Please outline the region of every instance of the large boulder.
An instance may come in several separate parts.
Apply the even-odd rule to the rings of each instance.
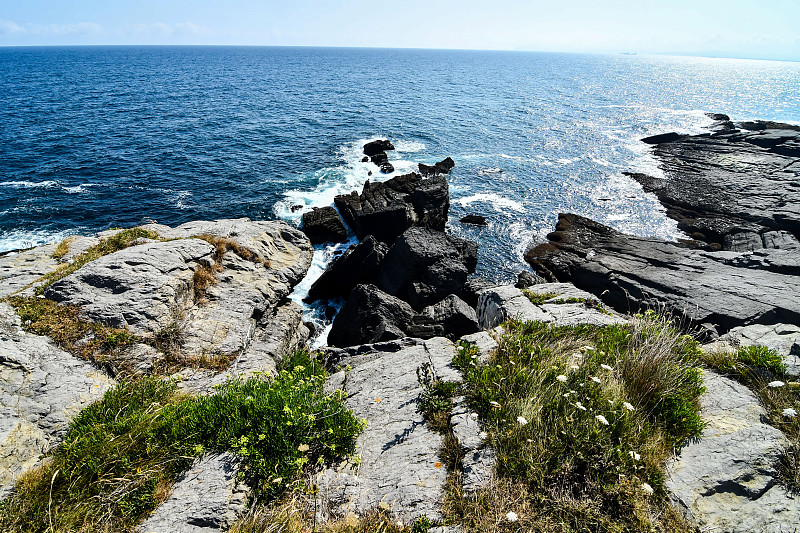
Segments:
[[[374,183],[366,182],[361,193],[353,192],[347,195],[339,195],[333,201],[344,219],[360,239],[371,234],[381,241],[390,243],[405,230],[413,225],[419,225],[443,231],[448,218],[449,204],[449,189],[446,179],[440,176],[427,179],[423,179],[419,174],[413,173],[395,177],[384,182]]]
[[[331,330],[328,336],[328,342],[331,346],[342,347],[387,341],[404,337],[415,316],[415,312],[407,303],[380,290],[373,285],[358,285],[352,290],[346,303],[339,312],[333,322]]]
[[[182,352],[189,355],[239,354],[249,346],[258,331],[261,317],[266,316],[287,297],[309,269],[313,252],[311,244],[303,233],[282,222],[253,222],[247,219],[214,221],[196,221],[174,228],[157,225],[144,226],[168,241],[136,245],[102,257],[89,263],[46,289],[45,296],[56,301],[79,306],[84,317],[88,320],[127,328],[139,335],[154,337],[167,330],[179,330],[183,339]],[[203,299],[196,298],[195,273],[202,267],[208,267],[216,262],[221,269],[215,273],[216,281],[207,287]],[[204,240],[190,237],[200,235],[232,243],[220,258],[218,249]]]
[[[450,236],[442,232],[422,227],[412,227],[399,237],[387,254],[376,280],[376,285],[384,291],[406,301],[418,310],[462,289],[470,273],[474,272],[477,264],[477,243]]]
[[[319,244],[327,242],[343,242],[347,237],[347,231],[338,213],[334,207],[330,206],[319,208],[314,208],[310,211],[303,214],[302,221],[302,230],[308,237],[312,244]]]
[[[395,150],[395,148],[389,140],[384,140],[380,139],[378,140],[372,141],[365,144],[363,148],[363,153],[368,156],[371,156],[387,151]]]
[[[307,301],[345,296],[358,284],[372,283],[385,256],[388,251],[388,246],[369,235],[361,243],[352,246],[343,254],[331,263],[326,270],[312,285],[309,290]]]
[[[456,295],[451,294],[435,304],[424,308],[417,319],[416,323],[423,319],[437,329],[436,334],[431,336],[443,336],[454,340],[470,334],[476,333],[479,329],[475,310]]]
[[[555,231],[547,236],[550,242],[528,250],[525,257],[538,273],[549,279],[570,282],[601,297],[603,301],[622,312],[636,311],[645,308],[664,308],[688,319],[696,325],[706,324],[715,327],[721,333],[737,326],[759,323],[798,323],[800,319],[800,301],[787,295],[800,293],[800,256],[791,250],[762,250],[742,253],[705,251],[684,246],[678,243],[625,235],[601,224],[574,214],[561,214]]]

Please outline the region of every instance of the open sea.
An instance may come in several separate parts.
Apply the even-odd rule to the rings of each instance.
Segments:
[[[661,173],[641,137],[669,131],[700,133],[710,122],[704,112],[728,113],[734,120],[763,119],[800,123],[800,63],[656,56],[419,50],[243,47],[45,47],[41,48],[0,48],[0,252],[56,241],[71,235],[155,221],[173,226],[189,220],[248,216],[254,219],[283,219],[298,225],[302,212],[290,208],[330,205],[335,195],[361,188],[366,179],[385,179],[372,164],[360,162],[362,144],[375,138],[389,138],[398,149],[388,155],[398,175],[451,155],[457,164],[449,178],[451,197],[450,232],[480,243],[479,275],[495,280],[511,280],[525,265],[521,256],[532,241],[543,241],[561,211],[583,214],[628,233],[673,239],[681,235],[655,199],[621,172]],[[480,229],[457,222],[465,214],[486,215],[490,226]],[[330,251],[320,246],[314,267],[321,270]]]

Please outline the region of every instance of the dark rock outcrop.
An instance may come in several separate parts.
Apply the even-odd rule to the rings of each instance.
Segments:
[[[308,237],[312,244],[320,244],[326,242],[343,242],[347,237],[347,231],[338,213],[334,207],[330,206],[312,209],[312,211],[304,213],[302,218],[303,222],[302,230]]]
[[[454,168],[455,164],[454,159],[448,157],[443,160],[432,165],[429,165],[421,163],[418,165],[420,174],[426,177],[430,177],[442,174],[447,174]]]
[[[451,294],[439,302],[424,309],[419,316],[429,319],[431,323],[442,330],[431,336],[445,336],[453,339],[457,339],[465,335],[476,333],[479,329],[475,309],[470,306],[456,295]]]
[[[467,224],[479,226],[486,226],[487,224],[486,218],[484,216],[471,214],[463,217],[459,220],[463,224]]]
[[[388,140],[379,140],[381,139],[366,143],[363,148],[363,153],[368,156],[371,156],[388,151],[395,150],[395,148],[392,143]]]
[[[515,287],[520,289],[524,289],[538,284],[544,283],[547,281],[545,279],[529,271],[520,271],[517,276],[517,281]]]
[[[387,140],[375,140],[364,145],[363,151],[372,163],[377,165],[382,173],[390,173],[394,171],[394,168],[388,160],[388,156],[385,152],[388,150],[393,150],[396,148]]]
[[[351,292],[349,298],[336,317],[333,322],[332,328],[328,336],[328,344],[337,347],[341,347],[387,341],[405,337],[416,313],[407,303],[395,297],[385,293],[373,285],[357,285]]]
[[[555,231],[548,236],[550,242],[528,250],[526,259],[538,273],[550,279],[571,282],[580,288],[601,296],[604,302],[623,312],[661,306],[698,324],[714,325],[721,333],[737,326],[759,323],[798,323],[800,319],[800,301],[790,295],[800,294],[800,258],[795,251],[766,249],[748,253],[712,252],[689,248],[681,244],[625,235],[591,220],[572,214],[561,214]]]
[[[424,179],[419,174],[411,173],[377,183],[366,182],[361,193],[353,192],[347,195],[340,195],[335,198],[335,204],[344,219],[360,239],[370,234],[384,242],[391,243],[408,228],[415,225],[443,231],[447,220],[449,208],[449,189],[446,179],[440,176]]]
[[[476,271],[478,244],[426,228],[412,227],[399,237],[387,255],[376,280],[376,285],[386,292],[410,303],[412,307],[418,310],[462,289],[469,273]]]
[[[309,290],[307,300],[311,301],[319,299],[347,296],[354,287],[358,284],[372,283],[385,256],[388,251],[388,246],[369,235],[362,242],[349,248],[345,253],[332,262],[323,274],[314,283]]]
[[[800,126],[761,121],[737,124],[741,129],[730,128],[723,119],[713,134],[686,136],[672,134],[650,137],[642,141],[657,145],[653,152],[660,160],[666,178],[662,179],[642,174],[629,174],[648,192],[655,193],[667,210],[667,215],[678,221],[679,228],[698,240],[703,241],[718,249],[741,250],[776,247],[797,247],[800,234]]]

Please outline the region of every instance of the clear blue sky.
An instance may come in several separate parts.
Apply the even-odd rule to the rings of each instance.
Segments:
[[[332,0],[176,0],[172,1],[140,0],[0,0],[0,45],[163,44],[203,44],[447,48],[598,52],[663,53],[800,60],[800,0],[404,0],[400,1]]]

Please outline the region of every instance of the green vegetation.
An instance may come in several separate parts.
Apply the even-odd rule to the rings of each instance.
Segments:
[[[84,265],[101,257],[128,247],[132,245],[134,241],[141,238],[154,239],[160,238],[155,232],[138,228],[123,230],[112,236],[104,239],[99,243],[91,247],[76,257],[73,262],[63,264],[53,271],[45,275],[40,279],[43,283],[36,288],[37,294],[42,294],[47,286],[61,279],[74,272]]]
[[[788,438],[790,445],[784,453],[779,464],[779,479],[786,487],[795,492],[800,492],[800,416],[800,382],[787,383],[786,368],[781,356],[772,350],[761,346],[740,347],[735,352],[719,351],[702,354],[703,362],[710,367],[744,384],[756,393],[767,413],[769,423],[782,431]]]
[[[508,334],[502,341],[493,359],[486,365],[477,364],[473,349],[461,349],[454,362],[464,371],[469,404],[479,413],[487,438],[498,454],[496,478],[490,486],[470,495],[462,494],[456,479],[451,483],[446,508],[447,520],[463,524],[468,531],[530,531],[563,532],[594,531],[693,531],[670,506],[665,492],[663,467],[669,456],[689,438],[699,435],[704,426],[699,416],[699,398],[703,391],[701,371],[697,367],[698,343],[678,331],[668,320],[649,312],[635,318],[630,326],[595,326],[555,327],[540,323],[506,323]]]
[[[545,292],[547,293],[538,294],[533,292],[528,289],[523,289],[522,292],[532,303],[536,305],[540,305],[553,298],[554,298],[560,295],[556,293]]]
[[[257,500],[267,503],[283,493],[286,488],[300,483],[299,476],[304,470],[335,461],[352,452],[356,437],[363,425],[344,408],[342,394],[323,392],[324,372],[318,363],[306,353],[301,352],[288,359],[273,382],[258,377],[224,384],[213,396],[191,397],[180,394],[174,382],[149,377],[123,383],[108,392],[101,401],[85,409],[72,423],[63,443],[51,453],[43,465],[20,478],[14,495],[0,504],[0,530],[12,532],[76,531],[131,531],[135,524],[166,497],[168,487],[193,459],[207,451],[233,451],[243,458],[242,476],[254,489]]]

